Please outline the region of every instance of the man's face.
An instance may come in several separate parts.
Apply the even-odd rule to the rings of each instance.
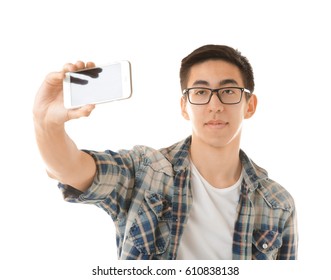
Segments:
[[[192,143],[206,144],[215,147],[225,147],[231,145],[237,149],[239,146],[242,123],[245,118],[249,118],[254,114],[256,105],[256,98],[253,94],[247,103],[244,93],[240,103],[232,105],[222,104],[215,93],[208,104],[202,105],[196,105],[190,104],[187,98],[182,98],[181,103],[182,114],[184,118],[192,122]],[[231,86],[244,87],[244,83],[239,69],[237,66],[221,60],[207,60],[207,61],[194,65],[190,70],[188,79],[187,88],[196,87],[202,87],[214,89]]]

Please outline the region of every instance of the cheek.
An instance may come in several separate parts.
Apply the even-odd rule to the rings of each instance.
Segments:
[[[233,117],[239,120],[243,120],[245,117],[247,109],[247,105],[244,103],[239,103],[241,104],[231,105],[234,106],[230,109],[232,109],[232,113]]]
[[[238,124],[242,123],[245,117],[245,111],[241,108],[237,108],[239,109],[235,112],[234,113],[232,116],[233,121]]]
[[[192,121],[190,122],[194,122],[200,119],[203,114],[203,110],[202,106],[198,107],[199,106],[194,106],[194,107],[189,104],[187,104],[185,109],[186,115],[186,119]]]

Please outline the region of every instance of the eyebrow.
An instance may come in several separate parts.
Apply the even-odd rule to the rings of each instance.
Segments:
[[[221,80],[219,83],[220,86],[228,85],[229,84],[238,86],[238,82],[236,80],[232,79],[223,79],[225,80]],[[209,82],[204,80],[197,80],[191,85],[194,86],[200,86],[198,85],[206,86],[210,86]]]

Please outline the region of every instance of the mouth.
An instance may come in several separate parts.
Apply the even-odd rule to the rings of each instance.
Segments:
[[[223,128],[229,124],[230,123],[220,120],[211,120],[209,121],[204,124],[206,127],[213,128]]]

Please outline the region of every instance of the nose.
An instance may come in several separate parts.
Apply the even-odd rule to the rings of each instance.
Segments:
[[[222,103],[217,95],[217,92],[213,92],[213,93],[211,97],[210,102],[208,104],[208,108],[210,112],[222,112],[224,109],[224,104]]]

